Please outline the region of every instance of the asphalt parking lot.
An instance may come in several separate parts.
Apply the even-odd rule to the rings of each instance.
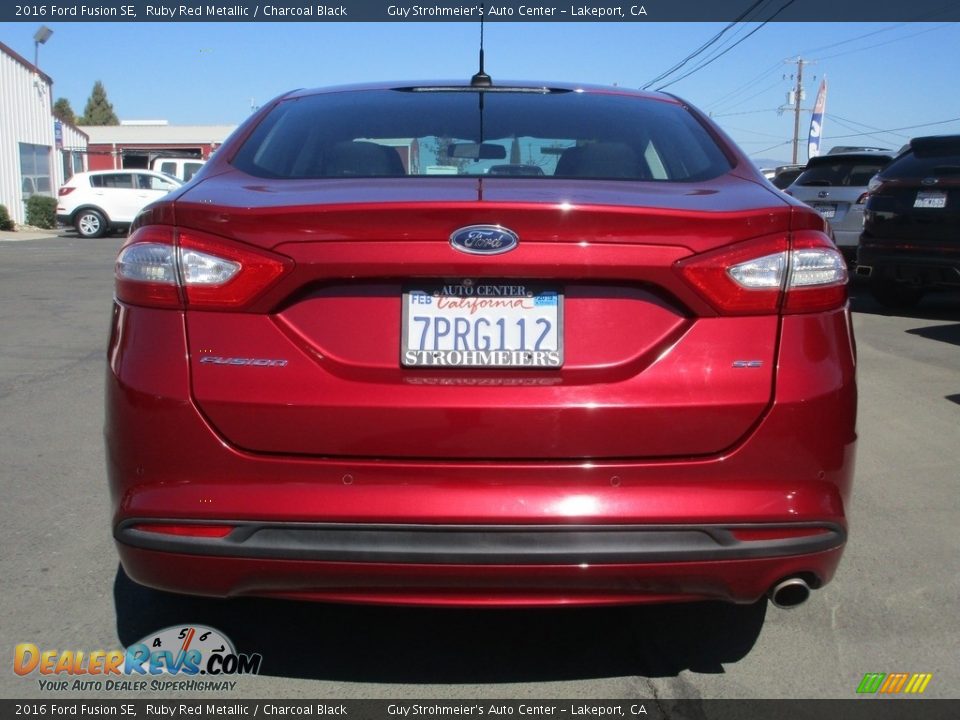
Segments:
[[[178,623],[204,623],[223,630],[242,651],[263,653],[262,675],[242,677],[231,697],[316,698],[850,698],[865,672],[932,672],[926,697],[960,697],[960,558],[958,484],[960,480],[960,295],[930,297],[908,314],[887,314],[856,286],[852,303],[859,351],[860,436],[849,545],[835,581],[798,609],[783,612],[763,603],[746,607],[706,604],[610,609],[480,611],[354,607],[258,600],[218,601],[174,597],[136,587],[120,574],[110,534],[101,434],[104,361],[117,236],[85,241],[66,231],[56,238],[0,243],[0,448],[2,619],[0,623],[0,650],[12,659],[14,645],[29,641],[42,648],[92,651],[124,647],[150,632]],[[36,677],[16,677],[8,661],[0,675],[0,698],[65,697],[40,691]],[[71,698],[106,694],[74,693]]]

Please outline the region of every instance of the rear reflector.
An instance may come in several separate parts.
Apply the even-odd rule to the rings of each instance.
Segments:
[[[719,313],[727,315],[744,315],[815,312],[841,306],[846,300],[847,269],[842,256],[827,236],[817,231],[800,231],[789,237],[780,235],[758,238],[681,260],[675,265],[679,272]]]
[[[225,537],[236,528],[226,525],[175,524],[157,524],[139,524],[134,526],[135,530],[169,535],[193,537],[216,538]]]

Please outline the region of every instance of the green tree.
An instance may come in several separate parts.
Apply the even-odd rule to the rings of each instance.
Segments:
[[[73,125],[77,125],[77,119],[68,99],[60,97],[56,100],[53,107],[53,115],[58,119],[62,121]]]
[[[119,120],[114,111],[112,104],[108,101],[105,88],[99,80],[95,84],[85,107],[83,116],[79,120],[79,125],[92,125],[96,126],[119,125]]]

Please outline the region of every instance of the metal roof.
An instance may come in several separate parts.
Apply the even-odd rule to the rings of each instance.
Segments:
[[[156,144],[178,144],[189,143],[196,144],[221,143],[236,129],[237,125],[114,125],[110,126],[81,126],[81,130],[87,133],[91,144],[126,144],[133,143]]]

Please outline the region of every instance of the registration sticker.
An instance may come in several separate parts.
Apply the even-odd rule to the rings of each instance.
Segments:
[[[404,289],[401,337],[401,365],[408,367],[443,367],[509,368],[513,367],[558,368],[563,365],[563,295],[556,287],[519,280],[494,281],[468,280],[418,284]]]

